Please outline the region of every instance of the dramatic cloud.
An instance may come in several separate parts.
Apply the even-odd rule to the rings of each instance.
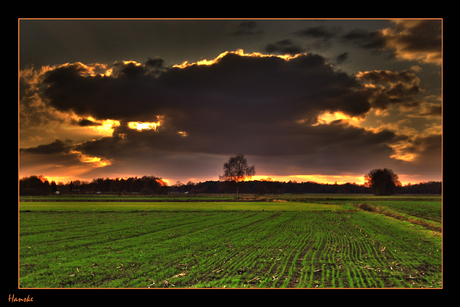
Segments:
[[[391,71],[378,70],[372,71],[360,72],[357,76],[358,79],[369,82],[366,88],[370,96],[370,100],[374,108],[385,109],[391,104],[403,104],[407,107],[413,107],[418,105],[418,100],[416,96],[420,89],[420,80],[413,72],[405,71],[399,72]]]
[[[72,143],[72,141],[67,139],[64,141],[57,139],[55,141],[49,144],[44,145],[40,145],[36,147],[26,148],[21,148],[21,152],[27,153],[40,154],[56,154],[65,153],[65,154],[69,153],[70,149],[69,143]]]
[[[24,150],[24,157],[26,162],[36,159],[46,166],[47,171],[58,170],[62,162],[56,165],[56,161],[64,161],[70,164],[74,171],[79,171],[96,176],[103,168],[106,172],[113,166],[115,172],[134,173],[150,173],[192,177],[204,172],[209,176],[217,176],[221,171],[222,161],[228,158],[228,143],[236,145],[232,149],[244,149],[251,161],[256,164],[260,174],[268,173],[281,176],[286,175],[286,170],[291,174],[328,174],[365,172],[375,164],[375,160],[392,162],[390,156],[396,153],[389,145],[401,140],[395,133],[385,130],[376,133],[346,124],[339,120],[332,123],[313,126],[306,124],[298,124],[278,133],[264,133],[231,136],[230,132],[220,138],[210,133],[207,139],[184,137],[163,130],[142,132],[124,127],[117,127],[113,137],[105,137],[68,146],[66,151],[41,150],[54,144],[44,145]]]
[[[387,51],[391,53],[391,56],[403,60],[415,60],[427,63],[432,63],[440,65],[442,61],[441,46],[441,20],[397,20],[392,27],[380,30],[373,31],[369,31],[361,29],[355,29],[343,35],[342,39],[353,43],[363,48],[371,50],[376,53]]]
[[[404,162],[418,164],[440,151],[439,135],[408,135],[388,129],[367,129],[359,125],[372,109],[385,109],[394,104],[410,107],[417,105],[420,80],[413,71],[399,71],[378,70],[361,72],[356,76],[334,69],[324,56],[313,54],[302,54],[277,56],[258,53],[247,54],[240,50],[233,52],[225,52],[214,59],[166,67],[162,58],[149,59],[144,64],[133,61],[118,62],[111,65],[74,63],[52,67],[37,74],[33,90],[21,100],[34,99],[40,101],[41,107],[68,117],[63,120],[70,126],[88,129],[104,129],[107,133],[99,137],[76,142],[57,140],[49,144],[21,149],[21,167],[32,166],[34,159],[42,164],[41,171],[53,174],[66,165],[74,172],[93,178],[108,172],[112,174],[147,174],[193,177],[198,173],[207,176],[217,176],[221,171],[221,163],[231,155],[244,152],[258,167],[258,171],[281,176],[288,174],[320,174],[327,175],[364,173],[375,167],[399,167],[409,173],[414,170]],[[425,111],[431,113],[439,110],[432,108]],[[347,52],[338,56],[346,60]]]
[[[440,77],[442,20],[351,21],[285,20],[207,20],[78,21],[39,21],[21,20],[20,105],[20,156],[21,176],[42,175],[56,181],[89,180],[99,177],[154,176],[181,182],[217,179],[228,156],[242,153],[256,166],[257,176],[298,180],[321,178],[358,178],[375,168],[391,168],[402,178],[418,180],[439,180],[441,172],[442,101]]]
[[[398,58],[409,60],[416,60],[429,63],[441,64],[442,59],[441,50],[441,22],[438,20],[423,20],[421,21],[397,21],[395,27],[382,30],[382,33],[386,39],[387,42],[386,47],[394,50],[394,55]]]
[[[359,28],[349,30],[344,33],[341,26],[315,26],[306,28],[292,33],[298,37],[308,40],[305,50],[326,50],[332,47],[333,42],[349,43],[371,51],[372,54],[386,54],[390,58],[395,58],[401,60],[413,60],[425,63],[432,63],[440,65],[442,60],[441,49],[441,20],[395,20],[391,27],[372,31]],[[276,47],[282,48],[276,44],[270,44],[271,49],[276,50]]]
[[[383,136],[387,132],[373,133],[338,120],[332,125],[318,125],[318,116],[327,112],[343,114],[344,118],[364,116],[370,107],[365,87],[353,76],[333,69],[323,56],[312,54],[300,54],[294,57],[247,54],[239,51],[224,54],[211,61],[165,69],[160,58],[143,64],[132,62],[117,63],[97,73],[82,63],[66,64],[43,73],[41,99],[60,112],[69,112],[83,118],[72,124],[87,127],[106,126],[105,122],[110,121],[113,135],[74,144],[70,153],[78,153],[81,163],[93,163],[94,168],[105,167],[134,158],[149,157],[163,166],[173,167],[170,156],[191,154],[230,155],[243,151],[247,155],[263,157],[300,157],[296,168],[299,172],[312,162],[317,168],[350,162],[352,152],[346,147],[352,144],[362,152],[389,156],[393,150],[386,145],[395,137],[393,133]],[[60,141],[56,143],[25,149],[24,153],[45,153],[45,148],[55,148],[59,151],[65,145]],[[343,159],[333,158],[337,152],[343,152]],[[316,158],[319,152],[321,159]]]
[[[213,130],[227,129],[237,122],[241,123],[240,129],[257,122],[270,126],[305,119],[312,120],[322,111],[340,111],[351,116],[363,116],[370,108],[366,94],[361,91],[362,86],[354,77],[335,70],[326,61],[324,57],[313,54],[304,54],[286,59],[274,56],[246,56],[235,53],[228,53],[211,65],[189,65],[183,68],[176,67],[160,73],[147,70],[149,66],[138,63],[119,64],[118,71],[110,76],[102,75],[89,75],[87,69],[78,63],[60,67],[46,73],[43,82],[48,86],[41,95],[53,107],[62,112],[72,111],[81,116],[92,116],[97,119],[106,119],[150,121],[160,115],[165,116],[165,125],[173,126],[182,131],[204,131],[213,125]]]

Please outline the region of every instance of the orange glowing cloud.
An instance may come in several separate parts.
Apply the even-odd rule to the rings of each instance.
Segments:
[[[393,27],[380,30],[380,32],[385,40],[387,48],[395,50],[395,57],[405,60],[414,60],[427,63],[433,63],[438,65],[442,65],[441,32],[441,22],[434,20],[394,20],[395,26]],[[423,37],[420,33],[424,33]]]
[[[128,127],[131,129],[140,131],[149,130],[157,130],[159,126],[161,126],[163,122],[163,116],[157,116],[158,121],[156,122],[128,122]]]
[[[359,124],[365,119],[362,118],[349,116],[341,112],[329,112],[328,111],[321,113],[318,117],[318,121],[315,125],[314,123],[313,126],[328,124],[335,121],[340,120],[344,123],[346,123],[353,126],[358,126],[359,128]]]
[[[217,63],[220,59],[224,57],[228,54],[235,54],[240,56],[251,57],[276,57],[281,58],[287,61],[291,59],[295,58],[304,54],[305,53],[297,54],[293,56],[292,56],[288,54],[284,55],[264,54],[263,54],[259,52],[245,53],[243,49],[238,49],[235,51],[226,51],[220,54],[215,58],[213,60],[209,60],[205,59],[197,62],[195,63],[188,63],[188,61],[185,61],[181,64],[179,64],[173,65],[173,68],[184,68],[189,67],[195,65],[199,66],[206,65],[208,66]]]
[[[157,126],[157,124],[153,122],[129,122],[128,125],[129,128],[132,129],[140,131],[145,130],[156,130]]]
[[[69,151],[73,154],[77,154],[78,155],[81,162],[91,164],[92,167],[97,168],[104,167],[112,164],[112,162],[108,159],[107,159],[86,155],[79,151],[73,150]]]
[[[96,131],[101,132],[101,134],[107,134],[111,135],[112,134],[115,127],[119,127],[120,125],[120,121],[116,120],[107,119],[102,121],[100,126],[93,126],[90,128]]]
[[[116,120],[109,119],[103,120],[97,120],[90,116],[86,118],[81,118],[73,113],[69,117],[68,122],[71,122],[62,126],[63,129],[68,130],[78,130],[84,134],[95,134],[103,136],[112,136],[113,132],[115,128],[121,126],[120,121]],[[90,124],[84,125],[80,125],[84,120]],[[77,123],[77,125],[74,124]]]
[[[136,66],[141,66],[142,64],[132,60],[127,60],[129,61],[123,60],[123,64],[125,65],[132,64]]]
[[[391,158],[404,161],[412,161],[418,156],[414,154],[406,152],[407,148],[413,146],[408,142],[402,142],[404,143],[400,143],[389,145],[397,153],[389,157]]]

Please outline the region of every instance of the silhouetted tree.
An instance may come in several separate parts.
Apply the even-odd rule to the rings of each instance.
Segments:
[[[40,176],[32,176],[28,177],[25,177],[20,180],[20,195],[48,195],[51,191],[51,189],[49,183],[44,177]]]
[[[54,194],[57,190],[57,186],[55,181],[52,181],[50,185],[51,190],[51,194],[52,193]]]
[[[395,193],[397,186],[401,186],[398,176],[390,169],[383,168],[385,169],[375,169],[370,171],[365,177],[365,185],[371,188],[374,195],[391,195]]]
[[[237,155],[237,156],[229,158],[228,162],[223,164],[224,175],[219,177],[220,180],[223,181],[235,182],[236,186],[237,199],[239,199],[238,186],[238,182],[243,180],[248,177],[255,175],[255,166],[248,166],[246,158],[241,154]]]

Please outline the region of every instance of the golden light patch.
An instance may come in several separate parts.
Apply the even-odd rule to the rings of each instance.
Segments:
[[[349,116],[341,112],[324,112],[318,116],[318,122],[312,125],[314,126],[323,125],[327,125],[335,121],[340,120],[343,122],[341,123],[346,123],[353,126],[359,126],[359,125],[363,120],[362,118],[354,117]]]
[[[158,124],[154,122],[129,122],[128,125],[129,128],[132,129],[140,131],[147,130],[156,130],[159,125],[160,124]]]
[[[396,155],[391,155],[390,158],[392,158],[404,161],[413,161],[416,157],[416,155],[414,154],[394,154]]]
[[[97,120],[91,116],[83,118],[79,116],[74,113],[69,114],[61,113],[62,117],[64,118],[65,122],[61,127],[66,130],[72,130],[77,131],[82,134],[91,135],[112,136],[115,128],[121,125],[120,121],[116,120],[109,119],[103,120]],[[81,126],[77,124],[82,121],[85,120],[92,122],[90,125],[85,125]]]
[[[157,123],[153,122],[129,122],[128,125],[129,128],[132,129],[140,131],[147,130],[156,130],[157,126]]]
[[[132,64],[136,66],[141,66],[142,64],[137,62],[133,60],[127,60],[129,61],[123,60],[123,64],[125,65]]]
[[[168,186],[168,182],[166,180],[158,178],[156,178],[155,181],[161,185],[159,186]]]
[[[104,74],[99,74],[102,76],[110,77],[113,73],[113,68],[111,68],[107,70]]]
[[[141,131],[150,130],[157,130],[160,125],[161,127],[163,120],[163,116],[157,116],[158,121],[156,122],[128,122],[128,128],[135,130]]]
[[[198,61],[195,63],[188,63],[188,61],[185,61],[181,64],[179,64],[173,65],[173,68],[180,68],[182,69],[190,66],[197,65],[199,66],[206,65],[208,66],[217,63],[220,59],[224,57],[228,54],[236,54],[240,56],[251,57],[276,57],[281,58],[287,61],[289,61],[289,60],[305,54],[306,53],[303,53],[297,54],[293,56],[288,54],[284,55],[264,54],[263,54],[259,52],[245,53],[243,49],[238,49],[235,51],[226,51],[220,54],[215,58],[211,60],[203,59],[205,60]]]
[[[79,151],[72,150],[71,152],[72,154],[76,154],[78,155],[81,162],[85,163],[92,164],[92,167],[97,168],[104,167],[112,164],[110,160],[92,156],[86,155]]]
[[[413,161],[417,156],[416,154],[410,153],[405,152],[410,145],[411,147],[411,144],[407,142],[405,143],[401,143],[390,145],[389,146],[396,152],[395,154],[390,156],[390,158],[391,158],[404,161]]]
[[[114,128],[120,126],[120,121],[116,120],[106,119],[108,120],[97,121],[95,122],[100,123],[100,125],[92,126],[88,126],[93,130],[99,132],[100,134],[107,135],[112,135]]]

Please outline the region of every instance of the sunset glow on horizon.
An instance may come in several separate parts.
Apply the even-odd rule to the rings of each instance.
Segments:
[[[287,182],[304,183],[308,182],[322,184],[327,184],[331,185],[336,184],[341,185],[349,183],[349,184],[364,185],[365,181],[364,176],[345,175],[347,176],[337,175],[299,175],[279,176],[255,175],[250,178],[246,178],[242,181],[258,181],[281,182]],[[75,176],[39,176],[39,178],[42,182],[46,181],[67,184],[75,181],[86,182],[90,182],[95,179],[102,178],[102,177],[94,178],[90,178]],[[413,177],[403,175],[398,178],[403,186],[429,182],[424,180],[418,180],[417,176]],[[186,185],[189,181],[195,184],[211,180],[212,181],[218,181],[218,179],[206,178],[201,179],[193,178],[188,179],[181,183]],[[174,185],[176,181],[173,179],[168,179],[162,178],[157,180],[161,186],[170,186]],[[104,178],[124,180],[135,177],[140,178],[146,175],[119,176],[109,177],[103,177]]]

